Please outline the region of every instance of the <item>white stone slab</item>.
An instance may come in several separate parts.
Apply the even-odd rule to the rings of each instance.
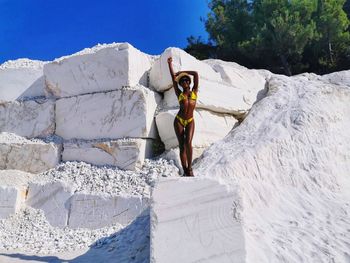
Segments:
[[[0,133],[0,169],[12,169],[25,171],[33,173],[37,173],[42,172],[51,168],[55,167],[60,161],[61,149],[60,145],[52,143],[45,143],[39,140],[31,141],[21,137],[13,136],[9,137],[6,133]],[[20,140],[17,138],[21,138]]]
[[[0,132],[9,132],[18,134],[18,135],[30,138],[37,137],[43,137],[54,134],[55,125],[54,116],[54,101],[26,101],[20,102],[16,101],[10,102],[0,102]]]
[[[168,178],[164,179],[160,179],[152,193],[151,214],[151,263],[203,262],[222,263],[245,262],[245,239],[243,233],[243,227],[232,211],[232,206],[238,197],[237,193],[232,191],[228,191],[226,185],[221,185],[217,182],[213,180],[197,178]]]
[[[46,91],[51,94],[58,97],[66,97],[95,92],[107,91],[120,89],[123,86],[134,86],[138,84],[148,86],[147,72],[151,67],[151,61],[148,55],[136,49],[131,45],[127,43],[118,43],[94,48],[87,52],[83,51],[54,61],[45,65],[44,70],[46,81]]]
[[[30,206],[34,208],[43,210],[48,221],[52,226],[63,227],[67,225],[68,219],[69,214],[68,213],[70,206],[70,198],[73,194],[72,190],[69,186],[62,182],[53,182],[49,183],[30,183],[29,185],[28,194],[26,202],[26,205]]]
[[[14,213],[18,210],[20,203],[21,192],[15,187],[7,186],[0,186],[0,219],[4,219],[8,217],[10,215]]]
[[[44,62],[26,59],[17,59],[19,60],[10,61],[6,62],[0,66],[0,101],[13,101],[17,99],[21,99],[31,97],[44,96],[44,81],[43,70]]]
[[[144,159],[152,156],[152,140],[140,139],[119,139],[121,140],[101,141],[81,141],[64,143],[62,158],[63,161],[82,161],[97,165],[112,165],[117,166],[121,169],[131,170],[135,170],[135,168],[139,168],[143,165]]]
[[[182,70],[186,70],[197,71],[201,80],[204,79],[215,81],[221,81],[221,77],[219,73],[215,72],[210,66],[205,63],[198,60],[184,51],[178,48],[167,48],[155,62],[152,67],[150,71],[150,86],[154,88],[158,91],[164,91],[168,89],[172,86],[172,82],[171,77],[169,71],[167,60],[170,55],[173,59],[173,68],[175,72]]]
[[[82,194],[75,194],[71,200],[71,209],[68,226],[72,228],[77,228],[81,227],[93,229],[99,228],[111,225],[115,223],[128,224],[144,211],[149,205],[149,200],[140,196],[109,196],[85,194],[81,193]]]
[[[192,143],[193,147],[207,147],[214,142],[226,136],[231,130],[235,125],[237,121],[232,115],[224,114],[219,114],[204,110],[196,110],[194,114],[195,128],[193,139]],[[167,150],[178,146],[178,141],[174,129],[173,123],[178,110],[167,110],[169,111],[160,112],[156,117],[156,121],[159,134],[162,141],[165,145],[165,149]]]
[[[266,87],[266,79],[271,77],[272,74],[268,71],[260,70],[250,70],[237,64],[233,62],[227,62],[220,60],[215,60],[212,59],[204,61],[208,64],[216,71],[220,74],[222,78],[227,84],[231,85],[240,91],[243,97],[243,100],[251,107],[253,103],[259,100],[265,96],[267,91],[265,85]],[[228,94],[229,98],[231,96]]]
[[[237,115],[241,115],[247,112],[251,107],[253,103],[256,99],[257,94],[255,94],[255,100],[251,100],[249,93],[238,87],[222,83],[205,80],[201,80],[199,86],[197,102],[197,108],[206,109],[214,112],[223,113],[227,113]],[[178,107],[179,103],[177,98],[173,89],[165,91],[164,95],[163,108],[169,108]]]
[[[56,105],[56,134],[66,139],[80,138],[89,140],[93,139],[108,138],[115,139],[127,137],[142,138],[156,138],[156,131],[154,121],[154,115],[160,96],[152,91],[140,85],[133,88],[124,89],[110,92],[90,94],[57,100]]]
[[[13,170],[0,170],[0,219],[5,219],[10,215],[16,213],[22,206],[25,200],[27,194],[27,190],[28,182],[33,175],[25,172]]]

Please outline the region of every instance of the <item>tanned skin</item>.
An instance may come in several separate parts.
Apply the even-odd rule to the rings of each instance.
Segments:
[[[186,73],[193,76],[194,82],[193,88],[190,87],[191,79],[185,76],[180,79],[179,83],[183,89],[183,95],[186,97],[180,103],[180,109],[178,115],[182,118],[186,120],[193,117],[194,110],[196,106],[196,101],[190,99],[191,91],[192,91],[197,95],[198,89],[198,73],[195,71],[181,71],[174,73],[172,65],[172,57],[169,57],[167,61],[168,63],[170,73],[173,83],[174,90],[177,97],[178,98],[181,92],[175,79],[180,73]],[[179,143],[181,163],[184,171],[185,176],[193,176],[192,165],[192,140],[194,132],[195,127],[195,123],[194,119],[184,128],[180,122],[176,117],[174,123],[174,127],[177,138]]]

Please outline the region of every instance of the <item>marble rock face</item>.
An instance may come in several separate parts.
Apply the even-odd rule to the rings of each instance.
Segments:
[[[71,200],[71,211],[68,226],[72,228],[77,228],[81,227],[93,229],[99,228],[117,223],[125,225],[129,223],[144,211],[149,205],[149,200],[140,196],[106,196],[80,193],[74,195]]]
[[[54,102],[45,100],[41,101],[26,101],[20,102],[16,101],[10,102],[0,102],[0,132],[8,132],[12,133],[29,138],[38,137],[43,137],[48,136],[53,134],[55,129],[54,112]]]
[[[62,161],[82,161],[97,165],[111,165],[118,166],[120,169],[133,170],[142,166],[144,159],[152,156],[152,140],[140,139],[118,139],[120,140],[102,141],[92,141],[68,142],[64,144],[62,156]]]
[[[20,141],[2,140],[2,135],[0,132],[0,169],[12,169],[24,171],[34,173],[39,173],[54,167],[58,164],[60,160],[61,150],[61,146],[53,143],[47,143],[36,141],[32,141],[26,140]]]
[[[331,83],[341,85],[345,85],[350,87],[350,70],[343,70],[345,71],[341,71],[328,74],[321,76],[320,79],[327,81]]]
[[[19,60],[10,61],[6,62],[0,66],[0,101],[13,101],[18,99],[22,99],[30,97],[44,96],[44,81],[43,70],[44,62],[40,61],[35,61],[27,59],[17,59]]]
[[[57,97],[66,97],[96,92],[116,90],[122,88],[122,86],[134,86],[138,84],[148,86],[147,72],[151,67],[151,61],[150,56],[138,50],[128,43],[118,43],[104,47],[90,49],[93,51],[87,52],[81,51],[76,54],[58,59],[44,66],[44,73],[46,80],[46,92]]]
[[[86,140],[108,138],[113,139],[117,139],[126,137],[131,138],[156,138],[156,132],[154,118],[155,111],[161,97],[154,92],[142,86],[138,85],[137,87],[107,92],[83,95],[69,98],[64,98],[56,101],[56,134],[66,139],[70,139],[77,138]]]
[[[190,179],[186,178],[168,178],[160,179],[153,192],[151,207],[151,258],[150,262],[155,263],[160,263],[167,262],[171,263],[184,262],[215,262],[219,263],[234,262],[246,262],[245,257],[245,241],[242,224],[234,215],[232,208],[232,204],[236,201],[238,196],[237,191],[229,190],[226,185],[219,184],[217,181],[195,177]]]
[[[247,112],[252,106],[252,102],[247,95],[248,93],[242,89],[232,85],[228,85],[222,82],[216,82],[210,81],[203,79],[199,84],[197,103],[196,108],[206,109],[215,112],[233,114],[238,116],[243,114]],[[177,98],[173,89],[169,89],[164,93],[163,108],[171,108],[178,107],[179,103]]]
[[[69,200],[73,193],[72,189],[69,186],[62,182],[53,182],[44,184],[38,183],[29,183],[28,196],[25,204],[34,208],[43,210],[46,218],[52,226],[63,227],[67,225],[69,213],[68,213],[70,206]]]
[[[195,126],[195,130],[193,139],[192,143],[193,147],[207,147],[214,142],[226,136],[231,130],[235,125],[237,121],[232,115],[224,114],[219,114],[204,110],[197,109],[194,114]],[[161,140],[165,145],[165,149],[167,150],[178,146],[178,141],[174,129],[173,122],[178,110],[166,110],[168,111],[161,112],[156,116],[156,120],[157,126]]]
[[[154,88],[158,91],[164,91],[168,89],[172,86],[172,82],[168,67],[167,59],[171,56],[173,59],[173,68],[175,72],[182,70],[187,70],[196,71],[199,73],[200,81],[203,79],[220,82],[221,78],[220,74],[214,71],[210,66],[205,63],[198,60],[184,51],[178,48],[167,48],[155,62],[150,71],[150,86]]]

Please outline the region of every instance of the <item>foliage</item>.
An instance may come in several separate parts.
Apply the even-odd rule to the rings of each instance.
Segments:
[[[323,0],[212,0],[209,5],[211,11],[204,23],[210,37],[209,42],[205,43],[199,38],[189,37],[187,51],[201,59],[211,57],[215,57],[226,60],[235,61],[248,67],[265,68],[275,72],[289,75],[311,70],[320,73],[343,69],[350,66],[350,51],[349,20],[343,8],[350,7],[350,0]]]

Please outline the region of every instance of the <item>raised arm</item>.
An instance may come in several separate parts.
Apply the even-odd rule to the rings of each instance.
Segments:
[[[175,79],[176,79],[176,74],[174,72],[172,65],[172,57],[169,57],[167,60],[169,68],[170,73],[172,80],[175,92],[177,97],[180,95],[181,91],[178,86],[178,84]]]
[[[186,73],[193,76],[194,80],[193,89],[195,92],[196,94],[198,90],[199,80],[199,76],[197,71],[180,71],[176,74],[185,73]]]

